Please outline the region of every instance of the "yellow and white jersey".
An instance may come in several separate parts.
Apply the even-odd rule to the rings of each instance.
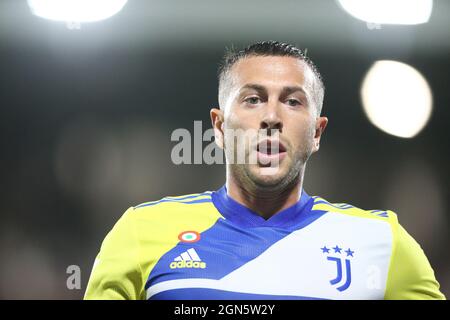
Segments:
[[[311,197],[304,192],[297,203],[266,220],[254,212],[230,198],[224,185],[219,191],[175,197],[168,197],[129,208],[105,238],[95,262],[85,295],[85,299],[327,299],[445,299],[439,288],[432,269],[421,247],[398,223],[396,215],[391,211],[372,210],[366,211],[347,204],[332,204],[319,197]]]

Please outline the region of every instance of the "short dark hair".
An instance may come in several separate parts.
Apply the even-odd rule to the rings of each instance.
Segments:
[[[282,56],[298,58],[306,64],[311,70],[315,76],[314,94],[318,115],[320,114],[322,107],[325,88],[322,77],[316,66],[311,59],[306,56],[306,52],[304,52],[292,44],[275,41],[262,41],[250,45],[242,50],[238,51],[233,47],[227,48],[218,69],[219,95],[219,104],[223,104],[223,84],[227,77],[233,65],[243,58],[254,56]]]

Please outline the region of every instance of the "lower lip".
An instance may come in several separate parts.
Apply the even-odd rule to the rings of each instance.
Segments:
[[[273,154],[270,154],[262,153],[258,151],[257,154],[258,162],[264,165],[268,165],[271,164],[276,161],[280,162],[285,158],[286,154],[286,152],[282,152]]]

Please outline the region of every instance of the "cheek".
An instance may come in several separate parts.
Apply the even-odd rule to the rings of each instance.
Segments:
[[[306,145],[313,143],[314,135],[315,131],[314,126],[309,122],[298,122],[289,126],[293,129],[289,131],[288,137],[295,149],[298,149]]]
[[[256,118],[255,116],[251,117],[249,116],[244,112],[234,112],[227,115],[229,116],[225,118],[225,127],[231,129],[241,129],[245,130],[253,128],[257,129],[258,128]]]
[[[225,117],[224,123],[226,128],[234,129],[237,128],[241,127],[241,123],[242,119],[238,118],[240,117],[233,113],[232,113]]]

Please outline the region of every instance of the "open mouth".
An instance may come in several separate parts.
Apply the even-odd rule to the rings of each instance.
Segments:
[[[275,155],[283,153],[287,152],[285,147],[279,140],[275,140],[265,139],[257,144],[257,152],[266,155]]]
[[[257,162],[260,167],[278,167],[281,161],[285,158],[287,153],[286,148],[279,140],[274,140],[266,139],[259,142],[256,147],[257,155]]]

